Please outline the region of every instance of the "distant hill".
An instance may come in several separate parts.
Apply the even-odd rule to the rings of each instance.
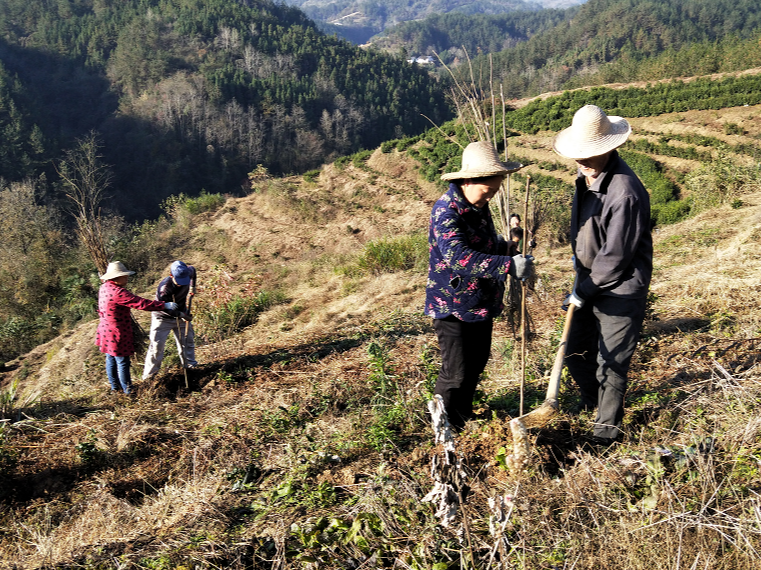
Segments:
[[[301,8],[320,28],[328,33],[334,33],[355,43],[362,44],[366,42],[373,36],[401,23],[423,19],[430,16],[456,13],[468,15],[483,14],[500,14],[518,11],[536,11],[545,8],[564,8],[580,4],[586,0],[538,0],[534,1],[514,0],[477,0],[473,1],[455,0],[436,0],[432,1],[416,0],[382,0],[372,3],[359,0],[286,0],[287,4]]]
[[[425,19],[405,22],[390,28],[370,40],[371,46],[393,53],[405,52],[412,57],[435,55],[435,64],[439,65],[439,59],[447,64],[465,61],[466,54],[472,57],[482,53],[492,53],[516,46],[535,35],[553,29],[560,24],[571,19],[578,10],[574,8],[565,10],[548,9],[535,11],[518,11],[495,15],[479,14],[468,15],[457,12],[427,16]]]
[[[641,79],[660,79],[669,77],[739,70],[757,66],[759,53],[757,42],[761,35],[761,5],[755,0],[590,0],[579,7],[575,16],[506,50],[493,54],[491,63],[485,56],[475,59],[474,66],[481,70],[494,69],[494,79],[502,84],[510,97],[519,97],[557,90],[564,87]],[[648,66],[648,60],[670,56],[672,64]],[[643,78],[636,70],[649,68],[651,75]],[[681,73],[674,59],[686,64]],[[728,49],[733,53],[731,58],[723,57]]]
[[[450,118],[449,108],[435,78],[386,53],[364,50],[343,40],[323,34],[299,9],[264,0],[241,3],[234,0],[127,0],[106,3],[96,0],[51,3],[40,0],[4,0],[0,5],[0,110],[0,125],[4,134],[0,147],[0,177],[11,182],[45,175],[46,185],[40,192],[55,195],[57,177],[53,164],[83,136],[95,131],[102,144],[102,160],[114,172],[111,207],[135,220],[158,215],[160,202],[170,194],[237,191],[259,163],[273,173],[301,173],[336,157],[379,145],[384,140],[425,130],[430,124],[423,114],[438,122]]]

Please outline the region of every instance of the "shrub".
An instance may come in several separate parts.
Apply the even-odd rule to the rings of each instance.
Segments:
[[[321,169],[315,169],[307,172],[303,174],[303,177],[305,181],[313,183],[317,182],[317,180],[321,172]]]
[[[199,300],[194,312],[194,321],[198,336],[208,342],[218,342],[254,323],[262,312],[275,305],[286,301],[285,295],[279,292],[261,290],[258,276],[251,277],[235,290],[232,277],[220,266],[216,266],[206,275]]]
[[[340,171],[344,170],[350,159],[350,157],[348,156],[343,156],[341,157],[340,157],[334,161],[334,166]]]
[[[361,169],[366,168],[366,163],[369,158],[372,155],[373,151],[366,150],[362,150],[352,155],[352,164],[357,168]]]
[[[691,200],[679,200],[661,204],[651,204],[651,219],[654,225],[667,225],[679,222],[685,219],[690,215],[691,209]]]
[[[366,244],[358,259],[353,264],[336,268],[338,273],[350,276],[357,276],[400,271],[412,269],[425,272],[427,265],[429,251],[426,234],[422,233],[394,238],[383,238]]]
[[[740,125],[733,123],[724,123],[724,133],[728,135],[744,135],[746,131]]]
[[[396,138],[395,140],[385,141],[382,143],[380,148],[382,153],[386,154],[389,153],[396,148],[399,141]]]
[[[24,354],[39,344],[41,338],[40,334],[41,330],[40,323],[33,319],[19,316],[15,316],[8,319],[0,325],[0,359],[5,360],[10,360],[21,354]]]
[[[689,173],[686,178],[685,183],[690,192],[693,203],[692,212],[697,213],[724,204],[736,202],[742,194],[757,191],[761,186],[761,170],[758,166],[746,167],[736,165],[727,155],[726,150],[720,149],[716,159]]]
[[[162,204],[162,209],[166,212],[168,216],[178,221],[186,221],[187,215],[196,215],[204,212],[217,210],[226,203],[226,198],[222,195],[217,193],[210,194],[202,190],[198,197],[189,197],[183,194],[168,197]]]

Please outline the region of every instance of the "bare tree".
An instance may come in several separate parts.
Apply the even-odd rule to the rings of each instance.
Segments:
[[[100,274],[105,273],[109,261],[103,234],[100,205],[105,193],[111,182],[112,175],[107,165],[102,162],[101,146],[96,134],[92,132],[83,138],[78,140],[75,148],[67,151],[63,160],[57,165],[56,169],[66,188],[66,195],[70,202],[72,214],[77,224],[77,236],[86,249]]]

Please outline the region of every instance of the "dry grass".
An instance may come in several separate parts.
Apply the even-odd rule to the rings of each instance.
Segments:
[[[191,372],[191,391],[186,391],[181,370],[169,368],[135,400],[106,397],[101,356],[92,350],[93,322],[32,352],[3,372],[3,387],[16,377],[20,383],[14,418],[0,432],[1,508],[0,567],[21,569],[338,568],[494,568],[643,570],[752,569],[761,565],[761,388],[759,307],[761,194],[745,195],[741,209],[723,207],[655,233],[656,268],[646,329],[632,369],[623,443],[607,451],[585,446],[592,417],[570,413],[578,398],[567,382],[561,394],[561,414],[547,427],[532,434],[532,458],[527,473],[508,472],[500,466],[501,447],[511,448],[507,421],[517,414],[517,388],[521,374],[515,331],[507,319],[497,322],[493,354],[477,405],[478,418],[457,441],[472,491],[451,529],[440,528],[431,506],[420,502],[431,488],[430,459],[435,452],[425,406],[437,361],[435,334],[420,313],[425,276],[404,272],[348,280],[331,269],[370,240],[423,228],[438,190],[418,180],[412,166],[395,155],[374,154],[366,169],[325,167],[316,184],[289,180],[295,187],[289,196],[257,192],[200,218],[189,258],[202,272],[221,262],[241,282],[253,271],[288,291],[289,303],[273,308],[237,337],[199,348],[201,367]],[[570,250],[544,243],[540,233],[537,255],[539,276],[529,302],[533,334],[527,350],[528,408],[542,400],[562,316],[558,306],[571,281]],[[538,160],[558,161],[540,135],[526,138],[516,150]],[[385,348],[387,358],[382,379],[368,350],[372,342]],[[655,132],[678,123],[650,119],[642,128]],[[283,200],[303,205],[295,224]],[[718,119],[740,121],[727,110]]]

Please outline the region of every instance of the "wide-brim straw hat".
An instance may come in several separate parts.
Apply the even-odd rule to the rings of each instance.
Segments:
[[[626,119],[616,116],[608,116],[600,107],[593,105],[585,105],[574,114],[572,125],[556,135],[553,145],[555,152],[564,157],[577,160],[581,160],[606,154],[625,143],[631,132],[631,127]]]
[[[103,281],[110,280],[122,276],[128,275],[132,275],[136,272],[127,270],[126,266],[120,261],[110,262],[105,273],[99,277]]]
[[[490,177],[492,176],[505,175],[516,171],[524,166],[517,162],[513,162],[505,163],[500,161],[497,151],[491,143],[484,141],[470,143],[462,152],[461,168],[459,172],[446,173],[441,176],[441,180],[457,180]]]

